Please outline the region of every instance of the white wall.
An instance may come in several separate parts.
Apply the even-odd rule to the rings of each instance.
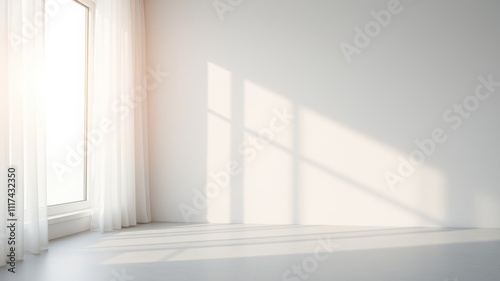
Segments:
[[[363,48],[352,56],[349,64],[340,47],[341,41],[354,45],[355,27],[364,28],[373,18],[369,11],[387,9],[389,1],[275,0],[244,1],[224,14],[224,21],[220,20],[211,0],[146,0],[148,63],[171,72],[171,76],[149,96],[150,140],[150,157],[153,219],[157,221],[185,221],[180,208],[196,214],[188,217],[191,222],[216,222],[328,224],[343,225],[500,227],[500,148],[500,86],[487,98],[488,88],[481,86],[478,76],[500,81],[499,1],[401,1],[399,6],[391,6],[392,20]],[[403,182],[390,189],[385,177],[389,171],[396,174],[401,161],[418,148],[414,141],[431,137],[435,129],[436,146]],[[271,143],[251,145],[251,136],[274,133]],[[466,118],[452,111],[455,104],[461,104],[467,96],[469,112]],[[233,161],[234,175],[228,185],[224,187],[226,165]],[[284,108],[294,115],[294,119],[282,121],[273,117]],[[210,197],[208,207],[203,206],[205,200],[197,192],[207,193],[206,183]],[[474,109],[476,87],[482,99]],[[210,173],[219,174],[219,183],[211,178]]]

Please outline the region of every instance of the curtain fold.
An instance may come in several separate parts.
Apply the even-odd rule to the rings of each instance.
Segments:
[[[16,241],[15,248],[16,260],[22,260],[24,252],[38,253],[48,247],[48,234],[46,192],[45,136],[44,103],[41,86],[43,69],[43,53],[44,37],[43,30],[44,0],[7,0],[0,3],[0,36],[2,37],[0,51],[1,92],[0,101],[0,128],[1,132],[0,141],[0,177],[2,186],[0,197],[1,218],[0,226],[3,230],[0,234],[0,253],[2,257],[6,257],[6,253],[13,244],[6,245],[10,231],[5,232],[8,219],[17,218],[15,235]],[[15,198],[7,197],[7,170],[10,166],[16,168]],[[15,217],[8,212],[5,202],[8,198],[15,199]],[[5,265],[5,260],[1,257],[0,265]]]
[[[147,103],[145,98],[148,93],[143,84],[146,71],[145,65],[144,10],[142,0],[96,0],[96,11],[94,53],[93,86],[91,109],[90,132],[104,132],[103,141],[98,145],[89,147],[89,176],[91,191],[91,201],[93,212],[91,230],[108,231],[151,221],[149,198],[149,185],[147,165]]]
[[[7,45],[8,40],[7,39],[7,1],[0,1],[0,182],[5,185],[7,181],[8,157],[8,104],[7,67],[8,69],[7,60],[8,56]],[[2,187],[0,190],[0,243],[0,267],[6,265],[7,248],[7,242],[6,237],[7,231],[6,226],[7,212],[7,193],[6,188]]]

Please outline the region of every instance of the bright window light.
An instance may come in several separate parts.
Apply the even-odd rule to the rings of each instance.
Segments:
[[[85,145],[87,90],[87,55],[88,33],[88,8],[75,1],[71,1],[60,5],[57,13],[46,14],[45,45],[46,85],[46,114],[47,174],[47,201],[50,206],[87,200],[86,183],[86,149]]]

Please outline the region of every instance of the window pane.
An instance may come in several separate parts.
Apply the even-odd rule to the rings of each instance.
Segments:
[[[70,2],[61,5],[57,14],[46,15],[45,46],[45,61],[47,74],[46,81],[46,125],[48,170],[47,175],[47,195],[48,205],[54,205],[86,200],[85,161],[85,148],[84,141],[85,137],[86,99],[86,72],[87,18],[88,12],[87,8],[75,2]]]

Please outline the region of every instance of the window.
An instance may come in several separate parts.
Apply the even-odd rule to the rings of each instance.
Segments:
[[[90,52],[92,8],[91,0],[74,0],[61,3],[52,0],[46,7],[45,20],[45,57],[46,75],[45,79],[46,117],[47,178],[47,202],[49,206],[49,215],[88,208],[87,171],[87,145],[86,141],[87,127],[87,113]]]

